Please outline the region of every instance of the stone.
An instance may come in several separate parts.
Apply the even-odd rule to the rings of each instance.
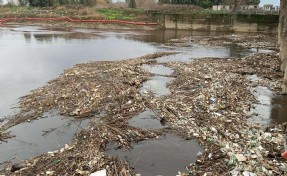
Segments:
[[[23,163],[20,163],[12,165],[11,170],[11,172],[14,172],[21,169],[26,167],[27,165]]]
[[[243,162],[246,161],[246,157],[242,154],[236,154],[235,156],[239,162]]]

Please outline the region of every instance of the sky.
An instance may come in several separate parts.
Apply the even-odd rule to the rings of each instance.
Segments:
[[[280,0],[261,0],[260,5],[261,6],[263,6],[265,4],[273,4],[273,6],[279,6],[280,4]]]

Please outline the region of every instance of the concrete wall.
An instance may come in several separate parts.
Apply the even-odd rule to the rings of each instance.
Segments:
[[[284,76],[284,78],[282,88],[282,93],[287,94],[287,1],[285,0],[284,1],[280,1],[280,8],[281,6],[280,13],[280,22],[278,30],[278,39],[280,46],[280,57],[282,61],[281,70],[281,71],[285,71]]]
[[[158,14],[154,17],[163,25],[164,28],[169,29],[181,29],[188,30],[209,31],[213,31],[248,32],[263,32],[270,33],[268,32],[277,33],[279,16],[273,15],[253,15],[235,14],[237,15],[229,14],[213,14],[211,15],[207,14],[203,15],[185,14],[186,15],[180,14]]]

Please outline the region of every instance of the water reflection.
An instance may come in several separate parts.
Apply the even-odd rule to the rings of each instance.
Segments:
[[[176,39],[181,38],[195,36],[211,36],[228,34],[230,33],[224,32],[205,31],[199,31],[181,30],[152,30],[154,31],[150,31],[146,32],[146,36],[142,35],[140,36],[136,36],[136,38],[140,39],[146,42],[166,43],[170,40],[172,39]]]
[[[121,160],[125,160],[129,162],[135,169],[139,173],[144,176],[148,176],[165,175],[163,176],[172,175],[176,175],[179,171],[183,172],[186,171],[185,166],[187,166],[191,163],[193,163],[196,161],[197,155],[200,151],[201,153],[205,150],[194,140],[184,140],[179,137],[175,135],[167,134],[166,136],[162,136],[158,139],[151,139],[139,142],[140,143],[135,144],[131,150],[115,150],[113,145],[108,145],[108,153],[111,155],[120,157]]]
[[[101,36],[91,34],[75,33],[67,33],[51,34],[45,34],[37,33],[33,35],[36,40],[40,42],[52,42],[54,40],[58,39],[71,40],[75,39],[82,40],[92,40],[96,37],[100,37]]]
[[[58,149],[64,147],[65,144],[70,144],[75,134],[87,126],[90,120],[89,119],[76,121],[70,118],[65,118],[58,115],[54,113],[47,113],[45,118],[40,119],[29,123],[24,123],[11,128],[11,133],[17,137],[10,139],[8,143],[2,143],[0,146],[0,163],[10,160],[13,162],[18,162],[47,152],[48,151],[53,151]]]
[[[43,85],[48,81],[56,77],[63,72],[64,69],[71,67],[75,64],[92,61],[107,60],[120,60],[137,57],[153,53],[159,51],[157,47],[153,45],[139,41],[133,40],[129,37],[120,39],[114,36],[99,37],[99,35],[87,35],[83,34],[84,38],[78,33],[55,31],[54,32],[41,30],[31,26],[31,30],[27,27],[22,27],[17,31],[13,26],[14,31],[8,30],[0,30],[0,53],[1,59],[0,68],[0,118],[4,116],[9,115],[14,111],[10,107],[17,103],[18,98],[25,95],[31,90]]]
[[[151,130],[159,129],[167,127],[166,124],[162,123],[161,122],[159,118],[155,113],[148,109],[147,110],[134,117],[129,120],[129,125],[140,128]]]
[[[285,95],[278,95],[280,96],[273,97],[271,100],[272,108],[270,118],[271,116],[272,121],[276,123],[280,123],[287,122],[287,96]]]
[[[0,57],[1,55],[0,72],[0,117],[11,114],[13,110],[10,110],[11,105],[16,104],[18,98],[26,94],[31,90],[43,85],[48,81],[56,77],[63,72],[63,70],[76,64],[91,61],[110,60],[121,60],[145,55],[160,51],[181,51],[180,55],[170,56],[161,59],[164,61],[172,61],[172,59],[179,61],[189,61],[193,58],[204,57],[235,57],[251,53],[254,51],[246,51],[234,46],[218,47],[207,47],[193,44],[188,47],[162,47],[159,43],[165,43],[171,39],[178,38],[196,36],[223,35],[223,33],[176,30],[133,31],[106,31],[94,29],[53,28],[45,28],[34,26],[4,26],[0,32]]]
[[[272,91],[265,87],[263,87],[259,86],[255,88],[251,88],[251,92],[257,97],[258,102],[255,106],[255,107],[251,109],[251,111],[256,113],[257,114],[248,119],[248,122],[253,123],[259,123],[263,125],[267,125],[271,123],[280,123],[287,122],[287,96],[274,94]]]
[[[167,87],[168,83],[170,83],[173,79],[173,78],[161,76],[153,76],[147,81],[143,83],[143,85],[140,90],[141,93],[145,93],[150,91],[150,92],[154,93],[157,97],[171,94],[170,90]]]
[[[234,46],[218,47],[208,47],[197,45],[192,45],[183,48],[175,47],[163,47],[159,45],[175,38],[189,37],[195,35],[200,36],[215,35],[220,33],[210,32],[199,32],[172,30],[140,31],[102,31],[90,29],[49,29],[33,26],[16,26],[6,27],[0,29],[0,54],[1,58],[0,67],[0,117],[12,114],[11,105],[17,103],[18,98],[26,94],[31,90],[40,87],[50,80],[62,73],[64,69],[71,67],[75,64],[91,61],[109,61],[120,60],[137,57],[160,51],[180,51],[180,54],[160,59],[167,60],[178,59],[182,61],[188,61],[193,58],[204,57],[235,57],[251,53],[254,51],[247,51]],[[26,124],[22,124],[11,129],[19,137],[14,140],[9,141],[9,143],[0,145],[1,149],[0,151],[1,161],[11,159],[12,155],[16,152],[25,154],[18,159],[24,159],[59,147],[57,141],[61,145],[70,141],[74,133],[65,128],[68,137],[61,137],[58,141],[56,136],[41,138],[43,128],[56,128],[52,125],[66,124],[70,121],[67,119],[64,120],[49,118]],[[158,95],[164,95],[170,93],[165,84],[172,80],[164,77],[155,76],[143,85],[143,89],[153,91]],[[277,104],[272,110],[271,115],[273,119],[283,120],[286,113],[286,97],[283,99],[271,99],[272,103]],[[189,152],[192,146],[188,146],[182,155],[186,156],[185,152]],[[25,150],[30,147],[33,150]],[[38,139],[40,143],[35,144]],[[165,146],[170,144],[164,142]],[[28,142],[26,145],[22,141]],[[163,70],[168,72],[171,70]]]
[[[31,42],[32,35],[30,34],[32,33],[25,33],[23,34],[26,42],[29,43]]]
[[[171,75],[174,71],[174,70],[168,67],[166,67],[162,65],[147,65],[145,64],[141,67],[151,73],[161,75],[167,76]]]

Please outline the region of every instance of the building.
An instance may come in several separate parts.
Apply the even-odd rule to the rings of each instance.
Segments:
[[[266,11],[268,11],[275,10],[275,9],[272,4],[265,4],[262,9]]]
[[[231,10],[231,6],[229,5],[214,5],[212,8],[213,10],[218,11],[227,11]]]
[[[234,5],[214,5],[212,8],[213,10],[218,11],[229,11],[233,9],[234,7]],[[259,8],[258,5],[241,5],[239,9],[238,7],[238,10],[243,10],[241,11],[248,10],[255,10]]]

